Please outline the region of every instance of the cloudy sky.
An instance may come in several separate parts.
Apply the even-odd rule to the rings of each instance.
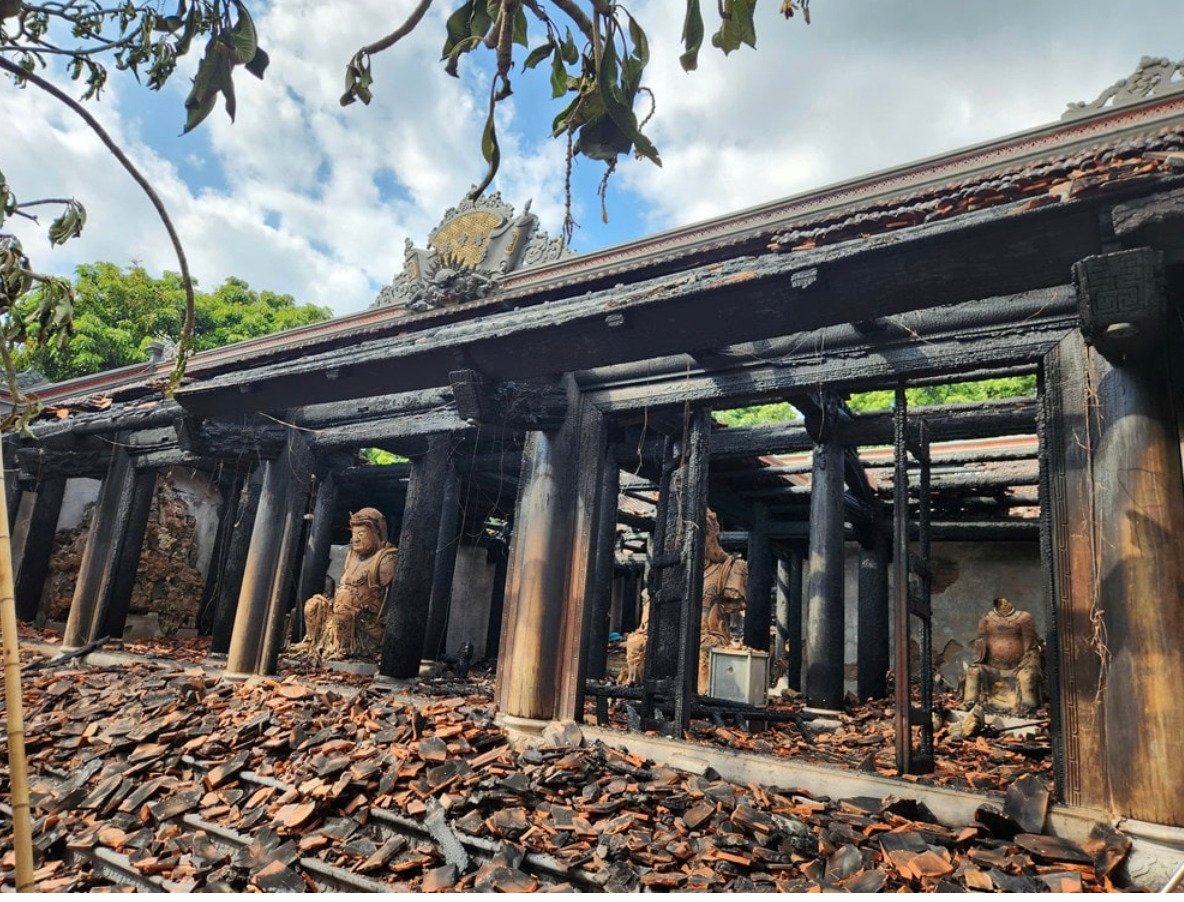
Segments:
[[[1184,58],[1179,0],[1022,0],[965,3],[951,0],[812,0],[812,25],[780,19],[776,0],[758,5],[758,48],[724,56],[705,45],[697,73],[684,74],[677,63],[682,4],[669,0],[636,0],[629,7],[648,30],[653,57],[648,78],[659,105],[650,129],[665,165],[633,160],[621,166],[608,191],[610,223],[602,225],[595,187],[601,171],[586,161],[577,167],[575,250],[589,250],[1053,121],[1071,100],[1087,100],[1132,71],[1142,55]],[[413,0],[276,0],[250,4],[272,64],[261,83],[239,70],[237,123],[217,109],[195,133],[179,137],[193,59],[161,94],[152,94],[116,73],[93,111],[153,181],[177,223],[196,276],[208,288],[230,275],[347,313],[363,309],[401,266],[404,237],[423,245],[428,231],[484,172],[478,148],[487,73],[465,60],[461,80],[447,78],[438,62],[445,18],[455,3],[437,3],[413,37],[374,60],[375,103],[340,108],[344,66],[356,48],[400,23]],[[0,82],[0,168],[22,198],[76,195],[89,209],[85,237],[51,251],[43,231],[22,223],[16,228],[40,269],[67,274],[80,261],[138,262],[154,272],[177,267],[161,225],[135,185],[68,110],[33,90],[18,91]],[[563,148],[545,137],[553,108],[545,66],[515,78],[515,97],[499,124],[504,162],[494,187],[519,208],[529,198],[547,230],[557,234],[562,218]],[[710,34],[713,3],[703,3]]]

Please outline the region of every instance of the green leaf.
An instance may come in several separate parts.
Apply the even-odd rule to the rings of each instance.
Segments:
[[[738,49],[745,43],[755,48],[756,36],[754,17],[756,0],[732,0],[729,6],[728,13],[722,20],[720,29],[712,36],[712,44],[722,50],[726,54]]]
[[[630,13],[626,12],[631,42],[634,49],[634,54],[643,68],[648,62],[650,57],[649,52],[648,39],[645,32],[636,21]]]
[[[476,9],[469,24],[469,33],[471,37],[484,38],[489,32],[494,23],[494,19],[483,9]]]
[[[579,51],[576,45],[570,27],[566,31],[565,39],[562,45],[562,54],[564,62],[570,65],[574,65],[578,63],[579,59]]]
[[[533,69],[544,59],[557,49],[553,41],[549,41],[531,51],[523,63],[523,70]]]
[[[235,1],[240,16],[229,32],[229,45],[233,49],[236,60],[240,63],[250,63],[257,51],[257,34],[252,20],[245,6],[240,0]]]
[[[704,25],[699,0],[686,0],[686,15],[684,21],[682,40],[686,50],[680,57],[680,63],[685,71],[694,71],[697,67],[698,53],[701,47],[704,35]]]
[[[562,60],[560,52],[556,51],[552,57],[551,85],[553,98],[558,98],[567,93],[568,87],[568,74]]]
[[[245,70],[261,80],[264,76],[264,73],[269,64],[270,60],[269,55],[261,48],[257,48],[256,53],[250,62],[245,64]]]
[[[500,165],[500,147],[497,139],[495,123],[495,112],[496,104],[491,94],[489,110],[482,137],[481,145],[483,156],[488,162],[488,169],[481,183],[470,192],[469,197],[476,197],[483,193],[495,176]]]
[[[448,19],[446,23],[447,36],[442,53],[442,58],[449,57],[457,43],[461,40],[470,36],[469,24],[473,13],[473,1],[469,0],[456,10]]]
[[[528,23],[526,13],[522,6],[518,6],[516,11],[513,29],[512,42],[524,47],[528,47],[528,39],[527,35],[528,27]]]

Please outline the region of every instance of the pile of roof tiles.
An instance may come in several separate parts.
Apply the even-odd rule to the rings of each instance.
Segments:
[[[839,727],[817,728],[808,724],[809,740],[793,724],[771,723],[765,729],[753,732],[729,726],[713,726],[705,722],[692,723],[691,738],[712,744],[815,763],[832,764],[885,776],[895,776],[895,729],[893,705],[889,701],[875,700],[852,705],[839,716]],[[934,774],[906,778],[925,785],[939,785],[979,792],[1004,790],[1025,773],[1052,779],[1052,758],[1047,709],[1011,729],[1002,718],[990,717],[980,735],[963,738],[956,718],[951,722],[944,721],[934,734],[936,756]],[[801,712],[801,702],[774,704],[772,710]],[[957,698],[949,693],[943,700],[952,708],[957,706]]]
[[[575,725],[553,725],[542,748],[514,750],[482,698],[432,698],[415,707],[376,689],[336,689],[296,680],[229,683],[200,668],[154,663],[112,667],[42,670],[28,673],[27,725],[37,845],[43,874],[59,888],[92,886],[76,865],[53,865],[74,850],[100,846],[123,855],[140,874],[163,876],[179,889],[298,890],[309,887],[309,859],[380,881],[386,888],[524,891],[555,889],[803,890],[808,889],[1110,889],[1130,841],[1100,825],[1085,848],[1042,834],[1049,799],[1044,782],[1032,776],[1016,782],[1000,809],[985,807],[963,830],[940,826],[922,804],[903,799],[822,800],[800,790],[728,784],[712,773],[696,777],[596,743],[588,748]],[[425,826],[437,842],[377,829],[401,819]],[[248,842],[234,853],[214,842],[216,830],[234,831]],[[12,883],[12,855],[0,848],[0,878]],[[454,854],[462,842],[489,850],[483,857]]]

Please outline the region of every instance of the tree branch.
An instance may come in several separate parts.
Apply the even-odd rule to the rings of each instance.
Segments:
[[[555,6],[565,13],[576,25],[589,41],[593,40],[593,23],[574,0],[552,0]]]
[[[185,290],[186,302],[185,318],[178,344],[177,362],[166,386],[165,395],[170,395],[180,383],[191,348],[195,314],[194,290],[185,253],[175,228],[159,196],[151,185],[97,120],[77,101],[46,80],[0,56],[0,68],[20,79],[27,81],[49,94],[75,112],[95,133],[149,198],[168,234],[178,260]]]
[[[415,29],[432,4],[433,0],[422,0],[412,12],[402,26],[374,43],[364,46],[358,53],[372,55],[388,49]]]

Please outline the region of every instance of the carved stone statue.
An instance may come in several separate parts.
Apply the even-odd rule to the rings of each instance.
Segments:
[[[995,599],[991,610],[979,620],[978,636],[975,640],[976,662],[965,674],[964,703],[969,710],[982,703],[1018,714],[1028,713],[1039,705],[1042,672],[1041,647],[1033,617],[1030,613],[1016,609],[1006,598],[1000,596]]]
[[[327,660],[372,659],[380,650],[384,628],[384,611],[387,588],[393,580],[398,550],[387,541],[387,525],[382,513],[373,508],[364,508],[350,516],[351,540],[340,583],[331,598],[318,594],[308,599],[304,604],[305,639],[290,649],[291,653]]]
[[[747,562],[726,552],[719,541],[719,521],[714,511],[708,510],[706,519],[703,590],[698,677],[698,690],[700,694],[707,692],[709,676],[709,648],[723,647],[732,644],[731,623],[732,616],[744,610],[748,573]]]

